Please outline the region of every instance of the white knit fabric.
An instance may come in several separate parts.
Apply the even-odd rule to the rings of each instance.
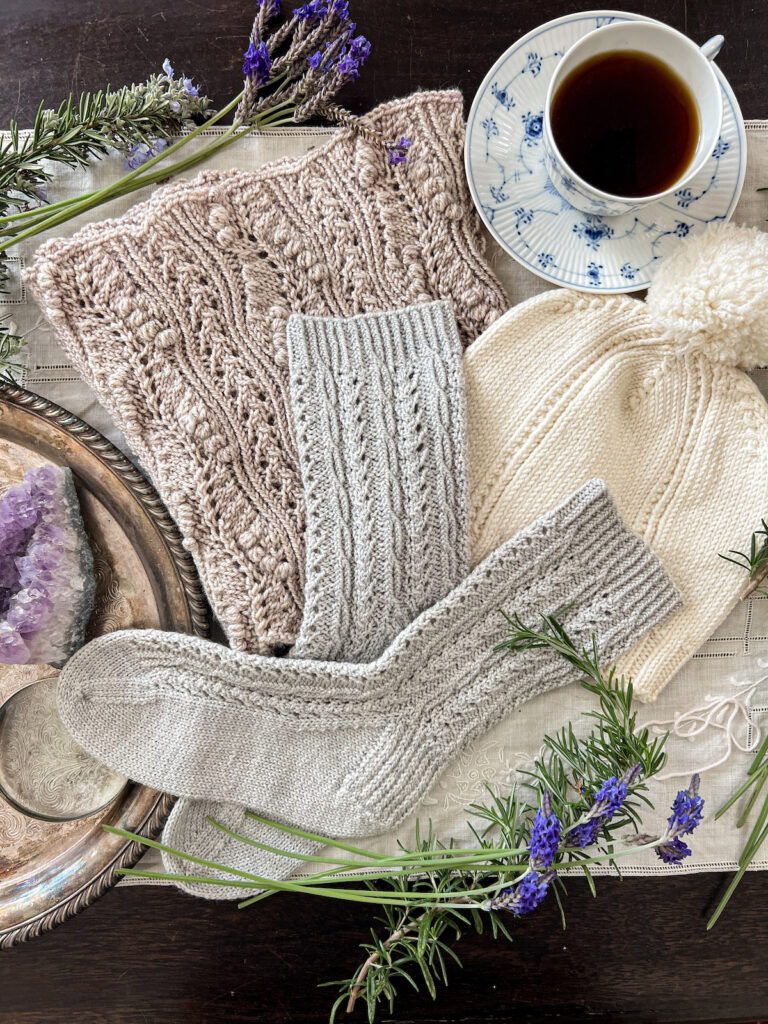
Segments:
[[[479,562],[537,513],[597,474],[605,479],[624,519],[658,555],[685,599],[683,609],[652,631],[618,663],[619,670],[632,675],[638,696],[651,701],[728,614],[744,583],[744,573],[717,555],[742,548],[768,509],[768,407],[755,385],[735,364],[750,366],[768,359],[768,248],[764,234],[728,225],[711,230],[686,245],[662,267],[645,304],[624,296],[591,296],[558,289],[515,306],[465,352],[471,492],[470,526],[473,563]],[[739,279],[743,282],[744,304],[739,304]]]
[[[80,745],[105,764],[142,783],[197,799],[230,800],[258,808],[263,814],[326,835],[366,836],[398,824],[415,806],[457,752],[525,700],[579,677],[574,667],[549,651],[527,649],[514,653],[495,649],[507,629],[500,608],[529,621],[564,608],[563,621],[577,643],[587,646],[593,637],[606,660],[613,660],[679,606],[680,598],[656,557],[622,522],[601,480],[591,482],[495,551],[446,597],[416,618],[375,662],[361,665],[247,655],[195,637],[151,630],[120,631],[98,638],[76,652],[59,677],[58,704],[62,720]]]

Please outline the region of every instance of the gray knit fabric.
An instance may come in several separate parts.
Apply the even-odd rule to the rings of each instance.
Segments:
[[[307,556],[304,618],[291,656],[355,662],[373,661],[419,613],[446,595],[469,572],[468,505],[462,348],[451,304],[436,301],[387,314],[361,315],[346,319],[294,316],[287,322],[291,399],[307,513]],[[262,877],[285,878],[296,866],[296,861],[235,840],[210,825],[209,816],[251,840],[293,852],[316,853],[322,846],[280,833],[247,817],[241,805],[181,799],[175,805],[162,836],[167,846]],[[243,898],[243,889],[184,882],[182,889],[207,898]],[[166,870],[174,875],[223,875],[166,853],[163,858]]]
[[[373,660],[416,615],[446,595],[469,571],[468,488],[465,460],[464,388],[460,341],[453,312],[447,303],[437,302],[390,314],[361,315],[347,320],[293,316],[288,323],[291,396],[307,511],[307,582],[304,617],[291,655],[331,661],[365,662]]]
[[[77,652],[59,676],[59,711],[78,743],[105,764],[147,785],[200,799],[230,800],[261,809],[264,814],[326,835],[365,836],[397,825],[416,805],[457,751],[525,700],[577,678],[573,667],[545,650],[495,651],[506,629],[500,608],[529,621],[567,606],[563,621],[577,642],[587,645],[594,634],[603,659],[609,663],[680,605],[680,598],[657,559],[623,524],[602,482],[593,481],[495,551],[447,596],[411,622],[376,661],[362,665],[246,655],[197,638],[155,631],[121,631],[97,639]]]

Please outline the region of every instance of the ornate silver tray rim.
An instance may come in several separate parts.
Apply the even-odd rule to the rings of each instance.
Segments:
[[[127,457],[101,434],[78,417],[52,402],[11,383],[0,381],[0,416],[4,405],[23,410],[45,421],[68,436],[72,444],[81,447],[98,460],[106,471],[122,486],[151,522],[174,568],[181,594],[184,621],[174,622],[175,627],[206,637],[209,631],[208,609],[192,558],[184,548],[177,528],[153,487]],[[119,880],[118,869],[134,865],[146,850],[140,843],[125,841],[110,860],[91,878],[72,891],[62,893],[56,903],[32,915],[28,919],[5,928],[0,926],[0,951],[40,935],[59,925],[91,904]],[[148,800],[147,811],[140,820],[131,822],[132,829],[152,839],[159,834],[174,803],[174,797],[129,783],[129,791]]]

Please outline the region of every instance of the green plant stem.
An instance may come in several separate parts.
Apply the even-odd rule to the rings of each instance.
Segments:
[[[67,202],[64,208],[52,217],[46,216],[35,221],[19,234],[6,237],[5,246],[18,244],[26,239],[56,226],[99,206],[145,187],[168,179],[172,176],[191,168],[214,155],[245,136],[257,130],[276,127],[294,121],[291,116],[270,116],[276,108],[270,108],[261,119],[249,126],[233,125],[219,138],[201,150],[171,165],[148,174],[140,173],[195,137],[190,133],[172,147],[135,171],[109,186]],[[213,122],[209,121],[198,130],[203,130]],[[289,103],[282,103],[279,107],[287,107]]]
[[[722,898],[707,924],[707,930],[711,930],[719,919],[747,870],[757,855],[758,851],[768,836],[768,797],[765,796],[763,804],[739,858],[737,871],[731,880]],[[737,821],[737,828],[743,828],[768,780],[768,734],[757,751],[749,768],[747,778],[718,810],[715,815],[716,821],[745,794],[752,788],[750,796]]]
[[[140,167],[133,170],[116,182],[77,199],[66,208],[53,215],[35,223],[17,235],[8,238],[7,245],[15,245],[43,231],[52,228],[117,196],[141,187],[153,181],[153,175],[144,175],[147,170],[172,155],[218,121],[237,106],[243,95],[242,90],[233,100],[209,119]],[[189,157],[175,165],[166,173],[175,173],[194,162],[198,162],[208,156],[210,150],[217,146],[215,142],[212,146],[206,147],[193,157]],[[234,124],[228,129],[224,137],[237,130],[238,125]],[[131,183],[131,189],[126,188]]]
[[[420,903],[427,906],[455,906],[447,901],[457,895],[463,897],[467,893],[409,892],[397,897],[363,890],[326,888],[326,885],[338,885],[339,872],[322,872],[303,878],[286,881],[268,879],[189,855],[139,835],[104,825],[106,831],[171,854],[189,862],[242,877],[248,881],[231,883],[239,888],[254,885],[272,890],[302,892],[361,902],[379,903],[393,906]],[[410,869],[410,873],[416,875],[447,869],[469,873],[479,870],[490,870],[498,876],[518,875],[522,877],[532,869],[526,865],[495,864],[522,850],[474,850],[474,856],[442,857],[437,860],[425,860],[419,855],[409,855],[391,858],[372,856],[376,867],[381,868],[398,865],[397,869],[364,874],[366,882],[401,878],[408,873],[403,868]],[[655,840],[648,843],[588,858],[554,862],[551,869],[561,871],[580,869],[587,865],[609,861],[625,855],[656,847],[660,840]],[[185,876],[157,872],[147,873],[134,869],[122,869],[120,873],[176,881],[183,880]],[[500,878],[488,885],[471,889],[474,896],[495,893],[507,883]],[[194,880],[215,885],[227,885],[227,880],[199,878]],[[309,855],[296,854],[299,859],[317,860]],[[358,870],[366,864],[356,863]]]

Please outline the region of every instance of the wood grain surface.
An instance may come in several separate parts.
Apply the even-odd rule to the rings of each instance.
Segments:
[[[33,943],[0,954],[0,1024],[235,1024],[314,1024],[325,1020],[332,995],[316,983],[346,975],[358,964],[357,943],[366,936],[370,918],[364,910],[324,901],[277,895],[247,911],[193,899],[169,889],[131,887],[112,891],[84,914]],[[382,1013],[380,1021],[460,1024],[514,1022],[745,1022],[768,1018],[768,880],[764,874],[748,875],[716,931],[707,934],[704,925],[726,876],[711,874],[650,879],[602,880],[595,900],[580,880],[569,883],[568,928],[563,932],[554,906],[546,905],[517,926],[514,946],[472,936],[459,945],[466,969],[452,971],[450,985],[435,1001],[403,991],[393,1014]],[[239,89],[239,64],[254,10],[243,0],[0,0],[0,125],[10,117],[28,123],[42,98],[51,106],[73,91],[143,79],[169,57],[177,70],[193,76],[218,105]],[[361,79],[343,97],[354,112],[415,89],[459,85],[468,103],[489,66],[516,37],[548,19],[579,9],[577,3],[508,0],[351,0],[358,26],[373,41],[373,53]],[[700,42],[720,31],[727,37],[719,64],[732,82],[746,118],[768,117],[768,8],[758,0],[644,0],[631,9],[665,20]],[[362,1007],[349,1021],[366,1019]]]

